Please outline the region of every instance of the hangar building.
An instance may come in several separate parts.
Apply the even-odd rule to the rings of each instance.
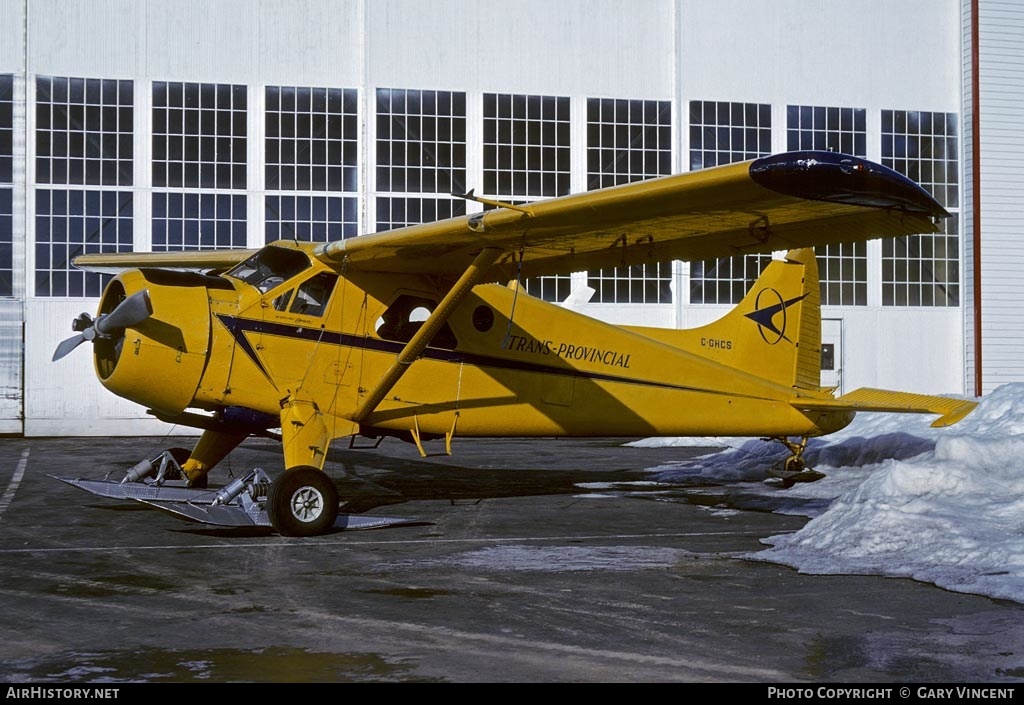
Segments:
[[[998,0],[865,0],[855,3],[802,0],[228,0],[0,0],[0,432],[51,435],[165,433],[166,427],[99,386],[86,353],[49,362],[77,313],[95,310],[104,278],[68,266],[77,253],[261,246],[278,238],[317,240],[344,238],[475,210],[480,206],[450,196],[468,190],[503,200],[527,201],[797,149],[832,149],[880,161],[921,183],[953,214],[940,233],[821,249],[825,381],[847,391],[867,385],[930,393],[977,394],[1024,377],[1024,327],[1017,312],[1024,298],[1024,250],[1019,192],[1024,180],[1024,5]],[[593,288],[584,312],[608,321],[687,328],[716,319],[739,300],[765,258],[737,258],[585,272],[529,282],[531,292],[553,301]]]

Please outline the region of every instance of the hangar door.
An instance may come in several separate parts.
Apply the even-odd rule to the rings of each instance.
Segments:
[[[822,344],[821,387],[836,387],[836,395],[841,395],[843,391],[842,376],[842,357],[843,319],[829,319],[823,318],[821,322]]]

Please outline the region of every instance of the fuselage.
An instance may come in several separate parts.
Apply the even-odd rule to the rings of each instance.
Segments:
[[[187,410],[244,409],[276,419],[287,399],[311,401],[323,415],[331,438],[355,432],[471,436],[807,436],[833,432],[850,422],[851,413],[800,411],[792,406],[793,389],[721,362],[721,350],[709,350],[706,344],[648,335],[640,330],[607,324],[532,297],[514,286],[478,285],[462,301],[429,346],[367,417],[353,422],[353,414],[448,289],[429,277],[371,273],[343,274],[317,261],[309,245],[276,245],[230,271],[215,276],[152,270],[126,270],[109,285],[100,312],[143,287],[150,291],[154,312],[149,320],[127,331],[117,346],[96,346],[97,372],[105,387],[171,418]]]

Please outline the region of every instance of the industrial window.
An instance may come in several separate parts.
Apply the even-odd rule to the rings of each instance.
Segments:
[[[13,76],[9,74],[0,76],[0,184],[13,184]]]
[[[610,99],[590,98],[587,103],[587,189],[592,190],[671,174],[671,105],[668,101]]]
[[[487,194],[502,197],[518,196],[537,197],[549,197],[565,195],[570,192],[570,101],[568,97],[543,96],[537,95],[483,94],[484,136],[483,152],[484,162],[484,190]]]
[[[405,193],[443,193],[464,192],[466,185],[466,96],[462,92],[377,89],[377,171],[377,190]]]
[[[941,232],[934,234],[907,236],[883,240],[882,270],[883,306],[925,306],[946,307],[959,306],[959,256],[958,215],[954,214],[941,225]]]
[[[378,231],[384,231],[416,224],[433,222],[467,214],[464,200],[402,197],[377,197],[376,219]]]
[[[392,89],[378,89],[376,93],[376,160],[377,230],[382,231],[408,224],[414,224],[448,216],[443,214],[465,214],[465,203],[451,199],[452,193],[463,193],[466,189],[466,94],[462,92]],[[418,198],[406,198],[404,194],[419,194]]]
[[[953,216],[943,222],[941,232],[884,239],[882,251],[882,305],[901,306],[929,306],[946,307],[959,305],[959,275],[958,170],[957,115],[952,113],[882,110],[882,163],[918,183],[932,194]]]
[[[357,92],[353,89],[267,86],[266,94],[266,189],[271,190],[325,191],[356,191],[358,171],[357,139],[358,135],[357,106]]]
[[[690,169],[694,170],[732,163],[767,155],[771,150],[771,107],[766,104],[737,103],[706,101],[690,101]]]
[[[204,193],[154,192],[152,206],[152,251],[169,251],[207,249],[242,248],[246,247],[246,196],[226,193]]]
[[[483,125],[484,193],[505,202],[520,204],[539,198],[565,195],[570,192],[571,166],[570,139],[570,101],[568,97],[515,94],[488,94],[483,95]],[[548,301],[563,301],[571,291],[571,278],[567,275],[527,278],[523,283],[529,294]]]
[[[341,240],[358,234],[357,198],[353,197],[281,194],[265,196],[265,230],[267,243],[282,239],[309,242],[321,242]]]
[[[0,75],[0,296],[9,297],[13,295],[13,124],[13,75]]]
[[[133,200],[131,191],[109,191],[36,188],[36,233],[35,251],[36,271],[35,294],[41,296],[99,297],[108,276],[74,269],[70,265],[71,259],[80,254],[131,251],[133,243]]]
[[[822,305],[867,305],[867,245],[863,242],[832,245],[816,248],[821,300]]]
[[[788,151],[809,150],[829,151],[858,156],[866,156],[866,110],[857,108],[796,105],[788,105],[787,110],[787,147]]]
[[[527,277],[520,280],[527,293],[535,297],[546,301],[557,302],[563,301],[571,294],[571,275],[545,275],[533,277]],[[527,199],[502,199],[502,202],[511,205],[525,205],[531,201]],[[484,211],[495,210],[498,206],[484,203]]]
[[[13,189],[8,187],[0,187],[0,297],[9,297],[13,295]]]
[[[791,151],[802,150],[824,150],[866,157],[866,110],[857,108],[789,105],[787,109],[787,149]],[[830,245],[816,248],[819,270],[821,302],[826,305],[867,305],[867,243],[859,242]]]
[[[245,85],[169,82],[153,82],[153,157],[152,246],[154,251],[231,248],[246,246],[246,183],[247,89]],[[217,189],[217,193],[201,192],[197,189]],[[192,191],[168,191],[159,189],[196,189]]]
[[[590,190],[671,174],[671,103],[666,101],[610,99],[587,99],[587,183]],[[596,291],[593,301],[604,303],[672,303],[671,283],[672,267],[671,262],[651,263],[597,270],[588,273],[588,285]]]
[[[543,275],[541,276],[524,278],[522,281],[526,291],[531,295],[545,301],[562,302],[571,294],[571,275]]]
[[[771,106],[766,104],[690,101],[690,169],[694,170],[748,160],[769,154],[771,150]],[[738,303],[770,260],[770,254],[728,257],[691,263],[690,303]]]
[[[673,264],[669,261],[609,268],[588,272],[588,285],[596,290],[593,301],[598,302],[633,303],[672,303],[672,294],[670,284]]]
[[[127,80],[38,76],[36,80],[36,182],[53,188],[36,188],[35,229],[35,296],[99,297],[107,276],[73,269],[70,261],[79,254],[88,253],[130,251],[133,245],[133,192],[110,187],[133,185],[133,83]]]
[[[153,187],[246,189],[246,121],[247,97],[246,86],[204,83],[153,82]]]
[[[38,76],[36,82],[36,182],[42,184],[117,186],[131,186],[133,182],[133,83],[128,80]]]
[[[266,104],[266,189],[271,192],[265,198],[265,241],[269,243],[279,239],[323,242],[358,235],[358,108],[358,94],[355,89],[269,86],[265,88]],[[350,192],[352,196],[321,196],[316,192]]]
[[[691,303],[739,303],[770,261],[770,255],[746,255],[691,262]]]

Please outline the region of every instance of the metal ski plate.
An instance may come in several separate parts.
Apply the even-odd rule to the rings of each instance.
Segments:
[[[189,488],[183,480],[168,480],[161,484],[142,482],[124,482],[57,477],[50,475],[55,479],[93,494],[104,497],[116,499],[130,499],[156,501],[166,501],[212,503],[216,495],[216,490]]]
[[[183,502],[158,502],[143,500],[137,500],[142,503],[193,521],[224,527],[272,527],[268,513],[256,503],[248,503],[247,507],[232,503],[224,505],[200,505]],[[417,519],[344,514],[339,514],[333,526],[338,530],[364,530],[391,527],[419,523]]]
[[[271,526],[268,513],[256,503],[251,503],[247,508],[235,503],[220,505],[200,504],[178,501],[155,501],[143,499],[137,499],[141,503],[159,509],[188,520],[217,526],[232,527],[238,527]]]
[[[187,487],[183,480],[169,480],[160,484],[145,482],[123,482],[50,476],[56,479],[95,495],[115,499],[131,499],[188,520],[222,527],[272,527],[269,516],[262,502],[254,501],[247,490],[239,493],[226,502],[214,503],[223,488],[196,489]],[[417,519],[345,514],[339,514],[333,526],[338,530],[362,530],[391,527],[419,523]]]

